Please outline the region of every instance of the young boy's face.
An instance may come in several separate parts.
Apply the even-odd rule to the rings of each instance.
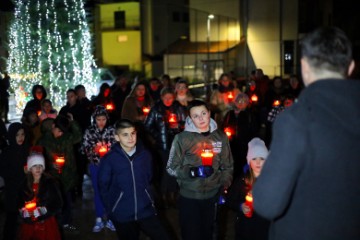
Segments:
[[[101,130],[106,126],[107,120],[106,116],[102,115],[98,115],[100,116],[96,116],[95,119],[97,127]]]
[[[210,117],[210,111],[204,106],[198,106],[196,107],[192,107],[190,110],[190,117],[192,120],[194,124],[200,131],[201,132],[205,132],[209,131]]]
[[[51,109],[52,109],[52,105],[48,102],[44,102],[46,103],[43,103],[43,109],[45,113],[50,113]]]
[[[62,132],[59,128],[55,127],[55,126],[53,123],[52,129],[52,133],[54,137],[54,138],[58,138],[62,136],[63,134],[63,130]]]
[[[19,129],[16,134],[16,142],[18,145],[22,145],[24,143],[25,139],[25,133],[24,129]]]
[[[136,131],[134,127],[131,127],[122,129],[116,131],[115,136],[116,142],[117,140],[125,151],[129,151],[133,149],[135,147],[137,139]]]

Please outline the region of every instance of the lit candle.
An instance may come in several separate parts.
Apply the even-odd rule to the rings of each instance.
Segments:
[[[234,97],[232,92],[229,92],[227,96],[228,100],[231,101],[232,101]]]
[[[273,103],[274,108],[275,107],[280,106],[280,101],[279,100],[275,100]]]
[[[245,198],[245,202],[244,204],[250,209],[249,212],[248,212],[244,215],[249,218],[252,217],[253,213],[253,198],[251,194],[249,193],[248,193]]]
[[[147,116],[148,115],[150,111],[150,107],[146,107],[145,105],[142,109],[144,115]]]
[[[55,161],[55,162],[58,167],[58,172],[61,173],[62,171],[62,169],[65,163],[65,159],[64,156],[56,156]]]
[[[107,108],[105,109],[111,111],[114,110],[114,105],[111,103],[108,103],[108,105],[107,103],[105,107]]]
[[[175,113],[170,113],[168,121],[170,122],[168,123],[177,123],[177,117]]]
[[[231,138],[233,134],[233,130],[229,127],[226,127],[224,130],[224,131],[229,139],[230,138]]]
[[[100,157],[103,157],[108,151],[108,149],[106,145],[102,145],[99,149],[98,152]]]
[[[37,115],[40,116],[41,115],[41,111],[39,111],[41,110],[37,111]]]
[[[25,205],[26,210],[30,213],[31,213],[36,209],[37,205],[35,201],[29,201],[31,202],[27,202]]]
[[[211,149],[204,149],[201,154],[202,164],[204,166],[212,166],[213,157],[213,153]]]
[[[251,101],[253,102],[257,102],[258,100],[258,96],[255,94],[254,93],[251,97]]]

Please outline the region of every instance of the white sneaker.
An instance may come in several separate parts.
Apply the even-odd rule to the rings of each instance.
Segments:
[[[116,231],[116,230],[111,220],[108,220],[106,223],[106,228],[110,229],[112,231]]]
[[[104,224],[101,219],[96,219],[96,221],[92,231],[95,232],[99,232],[104,228]]]

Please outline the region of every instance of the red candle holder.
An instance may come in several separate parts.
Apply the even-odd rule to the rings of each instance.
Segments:
[[[109,104],[106,104],[105,108],[107,109],[105,110],[112,111],[114,110],[114,105],[112,103],[107,103]]]
[[[171,123],[177,123],[177,117],[175,113],[170,113],[169,116],[168,122]]]
[[[106,145],[102,145],[98,150],[98,153],[101,158],[108,152],[108,147]]]
[[[278,100],[274,100],[273,105],[275,107],[280,106],[281,102]]]
[[[255,94],[254,93],[251,97],[251,102],[258,102],[258,96]]]
[[[148,107],[144,106],[142,109],[144,116],[147,116],[148,115],[150,111],[150,107]]]
[[[233,136],[234,132],[232,128],[228,127],[227,126],[224,130],[225,133],[229,139]]]
[[[58,167],[58,173],[61,174],[62,172],[63,167],[65,163],[65,159],[64,156],[56,156],[55,159],[55,163]]]
[[[212,166],[213,158],[213,151],[210,149],[204,149],[201,153],[202,165],[205,166]]]
[[[234,98],[234,97],[232,92],[229,92],[227,96],[228,100],[228,101],[232,101]]]
[[[244,204],[250,209],[249,212],[248,212],[244,215],[249,218],[251,218],[253,214],[253,199],[252,194],[248,193],[245,198],[245,202]]]
[[[34,213],[34,212],[37,207],[36,200],[34,199],[30,201],[25,203],[25,208],[28,212],[32,219],[33,220],[35,220]]]

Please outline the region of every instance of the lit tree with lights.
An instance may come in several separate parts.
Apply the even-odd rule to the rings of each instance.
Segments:
[[[47,90],[51,99],[55,106],[60,106],[65,104],[66,94],[66,90],[82,83],[91,94],[95,91],[94,74],[95,63],[93,58],[91,46],[91,37],[88,25],[86,21],[86,15],[83,0],[15,0],[15,11],[14,18],[9,31],[9,58],[7,64],[7,70],[12,78],[11,86],[14,91],[17,104],[17,110],[21,111],[26,103],[31,97],[31,90],[33,85],[38,84],[42,84]]]

